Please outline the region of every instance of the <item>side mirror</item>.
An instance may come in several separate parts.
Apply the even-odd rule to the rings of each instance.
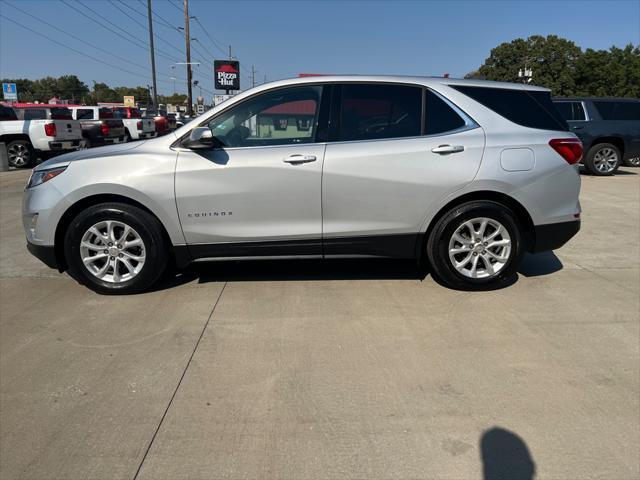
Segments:
[[[191,132],[189,138],[183,141],[183,146],[190,149],[209,149],[213,148],[216,143],[210,128],[206,127],[195,127]]]

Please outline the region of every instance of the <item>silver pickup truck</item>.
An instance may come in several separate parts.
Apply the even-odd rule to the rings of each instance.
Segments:
[[[0,105],[0,142],[6,143],[9,165],[18,168],[27,168],[34,165],[38,156],[44,159],[57,155],[85,147],[79,122],[73,120],[70,110],[64,106],[40,105],[35,104],[13,108],[7,105]]]

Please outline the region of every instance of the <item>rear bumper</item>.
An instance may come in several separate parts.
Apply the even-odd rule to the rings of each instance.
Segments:
[[[27,248],[29,252],[48,266],[48,267],[59,270],[59,266],[57,260],[54,246],[48,246],[38,245],[31,243],[27,241]]]
[[[78,149],[81,145],[82,141],[79,139],[74,140],[49,141],[49,149],[53,151],[61,150]]]
[[[578,220],[572,221],[534,226],[535,240],[531,252],[536,253],[558,249],[567,243],[571,238],[577,234],[580,229],[581,222]]]

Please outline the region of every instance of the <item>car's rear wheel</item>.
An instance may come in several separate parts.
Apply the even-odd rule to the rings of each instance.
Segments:
[[[511,210],[500,204],[488,201],[473,201],[453,208],[442,216],[433,229],[427,241],[427,255],[434,275],[447,286],[458,289],[473,289],[504,284],[514,276],[524,253],[520,228],[515,216]]]
[[[637,157],[633,157],[624,159],[623,163],[624,161],[625,166],[634,167],[639,167],[640,165],[640,156]]]
[[[146,211],[131,205],[120,203],[104,203],[90,207],[79,214],[71,223],[65,235],[65,254],[70,274],[77,280],[97,292],[105,294],[123,294],[138,293],[151,287],[160,277],[166,268],[168,256],[161,226],[158,220]]]
[[[619,167],[621,163],[621,153],[617,146],[609,143],[600,143],[590,148],[585,158],[584,163],[585,167],[589,173],[598,176],[605,176],[612,175]]]
[[[32,145],[28,140],[15,140],[8,143],[7,148],[8,164],[16,168],[28,168],[34,164],[36,155]]]

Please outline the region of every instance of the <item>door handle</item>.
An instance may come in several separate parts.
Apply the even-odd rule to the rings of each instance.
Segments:
[[[434,153],[441,154],[445,154],[456,153],[464,151],[464,146],[458,145],[441,145],[430,150]]]
[[[312,162],[316,161],[316,156],[310,155],[295,154],[284,158],[283,162],[295,165]]]
[[[579,130],[585,128],[582,126],[572,126],[571,128],[574,130]]]

